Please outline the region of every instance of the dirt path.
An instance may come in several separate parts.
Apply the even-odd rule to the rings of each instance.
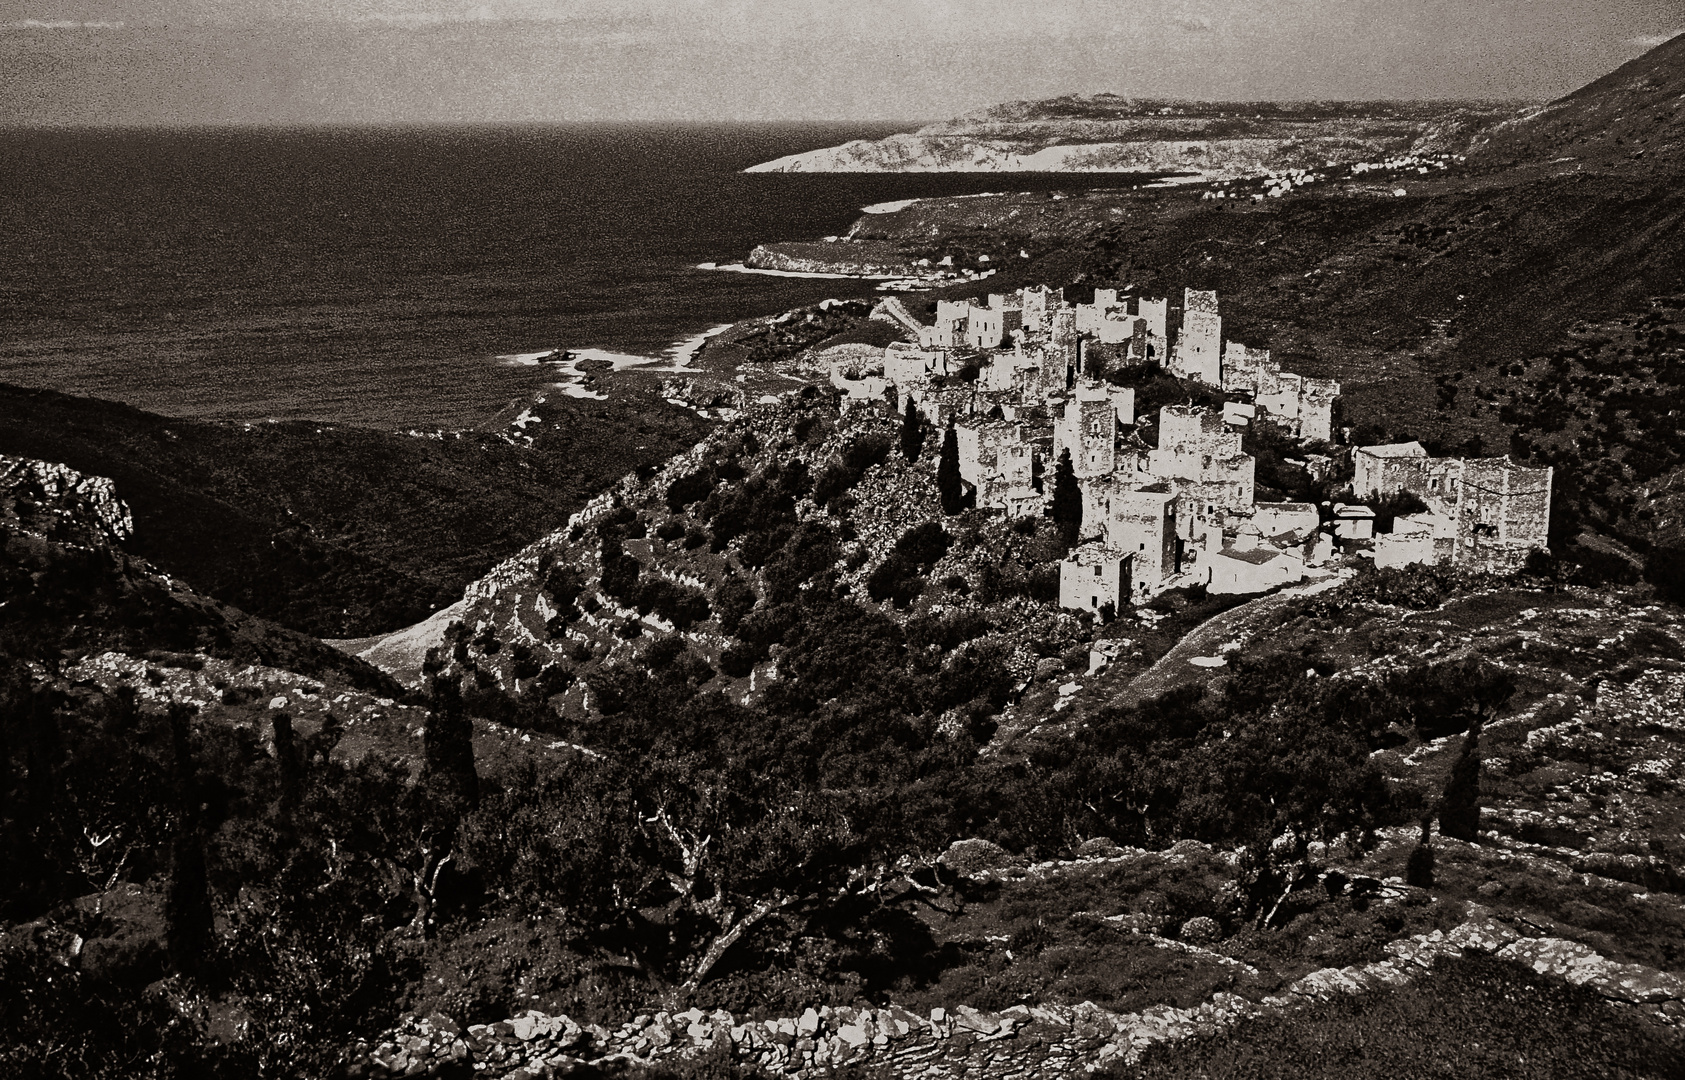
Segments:
[[[1236,641],[1243,643],[1271,625],[1276,616],[1294,600],[1325,591],[1344,583],[1348,578],[1343,575],[1323,579],[1256,599],[1217,615],[1192,630],[1147,670],[1142,672],[1122,688],[1112,700],[1115,705],[1133,705],[1183,684],[1207,680],[1225,669],[1221,666],[1202,667],[1192,663],[1195,657],[1220,657],[1219,648],[1227,642]]]

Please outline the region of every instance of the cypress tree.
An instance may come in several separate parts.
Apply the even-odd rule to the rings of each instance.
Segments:
[[[204,971],[213,943],[213,916],[209,894],[204,848],[204,815],[190,748],[190,708],[176,703],[168,711],[173,757],[176,820],[170,843],[169,874],[164,907],[167,952],[176,971],[194,976]]]
[[[419,800],[420,834],[418,840],[419,859],[414,868],[416,911],[410,928],[424,939],[433,929],[441,872],[452,859],[456,833],[464,816],[478,806],[479,788],[472,747],[472,723],[465,710],[461,695],[461,675],[436,675],[431,679],[429,711],[423,730],[423,768],[415,793]]]
[[[1405,878],[1407,885],[1420,888],[1429,888],[1434,884],[1435,854],[1430,842],[1432,819],[1431,815],[1422,819],[1420,837],[1418,843],[1407,858]]]
[[[1082,501],[1069,448],[1061,451],[1056,467],[1051,515],[1067,548],[1075,545],[1080,536],[1082,520]]]
[[[420,781],[429,801],[429,817],[436,817],[436,827],[446,834],[453,832],[462,814],[478,806],[478,782],[472,743],[472,722],[465,713],[460,690],[460,676],[435,676],[431,682],[429,714],[424,724],[424,762]]]
[[[951,422],[946,429],[936,478],[943,513],[950,516],[960,513],[964,509],[963,487],[959,467],[957,434]]]
[[[906,402],[900,438],[900,447],[904,458],[909,462],[915,461],[921,452],[924,439],[921,418],[915,407],[913,398],[909,395]]]
[[[286,712],[275,711],[271,718],[273,741],[280,788],[279,811],[283,818],[289,818],[297,807],[301,798],[303,775],[303,763],[290,717]]]
[[[1478,836],[1480,817],[1480,794],[1479,779],[1480,761],[1479,746],[1480,724],[1477,722],[1471,725],[1466,735],[1458,758],[1451,770],[1440,806],[1439,814],[1441,834],[1466,841],[1475,841]]]

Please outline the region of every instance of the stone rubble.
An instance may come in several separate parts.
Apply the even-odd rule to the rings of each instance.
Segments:
[[[994,1014],[961,1005],[920,1016],[903,1008],[808,1008],[800,1017],[741,1022],[725,1011],[642,1014],[612,1030],[530,1010],[505,1022],[461,1028],[445,1016],[409,1017],[377,1040],[357,1044],[348,1073],[360,1077],[435,1076],[470,1071],[495,1080],[528,1080],[566,1075],[583,1066],[648,1065],[666,1056],[689,1057],[722,1048],[733,1058],[788,1077],[819,1077],[848,1064],[870,1067],[888,1076],[948,1080],[980,1075],[1017,1078],[1085,1076],[1103,1065],[1132,1063],[1156,1043],[1218,1033],[1250,1017],[1278,1013],[1336,997],[1399,987],[1426,973],[1439,958],[1494,954],[1545,975],[1589,987],[1615,1004],[1645,1008],[1668,1024],[1685,1024],[1685,976],[1607,960],[1583,944],[1560,939],[1524,937],[1475,906],[1468,920],[1455,928],[1392,942],[1389,961],[1315,971],[1258,1003],[1224,992],[1189,1010],[1159,1004],[1135,1013],[1117,1014],[1087,1002],[1074,1006],[1016,1006]]]

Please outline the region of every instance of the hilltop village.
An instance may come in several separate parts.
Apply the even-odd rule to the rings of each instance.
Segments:
[[[1169,301],[1096,289],[1092,303],[1070,303],[1059,290],[1035,286],[977,301],[937,301],[932,325],[917,319],[898,298],[879,303],[872,316],[895,324],[914,341],[837,347],[819,355],[849,406],[905,401],[933,426],[953,432],[965,498],[976,507],[1023,519],[1051,512],[1056,475],[1068,469],[1081,493],[1076,545],[1060,567],[1062,607],[1116,610],[1174,587],[1200,585],[1215,593],[1252,593],[1303,580],[1309,572],[1357,553],[1382,566],[1447,563],[1487,571],[1514,571],[1547,542],[1552,469],[1517,466],[1507,458],[1433,458],[1418,442],[1346,448],[1336,428],[1340,383],[1284,371],[1267,350],[1224,339],[1217,293],[1187,288],[1174,336]],[[1255,459],[1242,451],[1243,431],[1252,424],[1271,424],[1300,445],[1304,457],[1294,460],[1319,480],[1350,464],[1354,497],[1350,503],[1268,502],[1255,499]],[[1220,391],[1220,405],[1166,404],[1153,416],[1137,416],[1130,373],[1158,371]],[[1410,511],[1393,515],[1391,531],[1376,535],[1374,502],[1402,500]]]

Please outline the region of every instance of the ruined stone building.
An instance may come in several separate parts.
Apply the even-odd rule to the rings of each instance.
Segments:
[[[1018,395],[1024,401],[1039,401],[1043,365],[1039,356],[1028,353],[1021,342],[1014,351],[997,353],[990,362],[982,366],[979,377],[979,384],[982,389],[991,392],[1008,392]]]
[[[1318,530],[1321,524],[1318,508],[1311,503],[1289,502],[1257,502],[1251,508],[1251,524],[1256,528],[1259,535],[1269,538],[1288,536],[1301,540]]]
[[[1149,472],[1169,481],[1195,511],[1210,517],[1220,510],[1242,510],[1253,506],[1255,459],[1241,451],[1241,436],[1224,423],[1221,412],[1208,408],[1191,406],[1167,406],[1161,409],[1158,430],[1159,446],[1149,454]]]
[[[1001,312],[1003,336],[1008,338],[1025,326],[1023,306],[1019,294],[990,294],[988,308]]]
[[[1212,386],[1221,386],[1222,344],[1221,320],[1216,292],[1190,289],[1185,290],[1183,321],[1181,331],[1171,351],[1168,369],[1171,374],[1200,381]]]
[[[882,365],[884,378],[905,392],[923,386],[933,377],[944,376],[949,373],[949,352],[943,349],[931,348],[920,348],[901,342],[893,342],[884,349]]]
[[[1376,541],[1374,553],[1375,564],[1381,568],[1405,566],[1412,563],[1433,564],[1451,563],[1455,556],[1457,528],[1454,519],[1431,511],[1396,516],[1391,534],[1385,534]]]
[[[1115,400],[1103,385],[1085,384],[1078,387],[1074,396],[1063,404],[1061,416],[1054,426],[1053,456],[1056,463],[1065,451],[1070,451],[1073,468],[1078,478],[1109,474],[1116,469],[1119,416]]]
[[[960,478],[974,487],[976,507],[1004,511],[1014,518],[1030,507],[1034,515],[1040,513],[1041,495],[1033,490],[1034,448],[1021,424],[973,416],[957,419],[954,424],[958,446]]]
[[[1060,583],[1060,605],[1069,609],[1097,611],[1109,604],[1116,613],[1131,598],[1131,556],[1096,542],[1076,547],[1061,564]]]
[[[1331,441],[1333,437],[1333,409],[1341,389],[1338,381],[1313,379],[1282,371],[1280,364],[1271,359],[1269,349],[1253,348],[1231,340],[1223,345],[1220,386],[1225,392],[1250,395],[1253,404],[1273,421],[1297,438]]]
[[[1060,306],[1063,302],[1060,292],[1044,286],[1031,286],[1021,289],[1019,294],[1023,325],[1027,328],[1044,326],[1049,312]]]
[[[1305,438],[1330,438],[1338,384],[1283,372],[1266,351],[1224,341],[1216,293],[1187,289],[1182,330],[1173,342],[1167,335],[1168,300],[1120,296],[1116,289],[1096,288],[1092,304],[1068,304],[1058,291],[1038,286],[967,302],[938,301],[934,326],[919,329],[920,347],[899,344],[884,351],[883,372],[934,426],[955,425],[962,478],[975,493],[977,506],[1014,516],[1043,514],[1050,491],[1034,490],[1039,475],[1045,487],[1062,454],[1068,451],[1084,499],[1083,554],[1066,561],[1061,580],[1081,608],[1151,596],[1180,580],[1223,581],[1219,587],[1252,592],[1289,579],[1303,563],[1294,546],[1307,547],[1322,526],[1315,506],[1277,503],[1253,508],[1255,460],[1243,452],[1237,430],[1261,415]],[[1172,373],[1221,387],[1236,397],[1220,409],[1172,406],[1159,410],[1157,447],[1147,446],[1135,428],[1135,392],[1095,378],[1096,372],[1162,358]]]
[[[976,390],[974,384],[962,383],[958,385],[927,386],[912,392],[915,409],[935,428],[939,431],[961,418],[973,415],[975,411]]]
[[[1108,397],[1073,399],[1065,404],[1063,417],[1055,424],[1054,461],[1062,461],[1066,453],[1070,454],[1073,469],[1078,479],[1111,474],[1116,466],[1116,425],[1115,412]]]
[[[1137,597],[1156,595],[1182,569],[1183,537],[1178,533],[1180,500],[1169,484],[1162,482],[1136,487],[1132,479],[1116,473],[1091,479],[1082,485],[1084,507],[1083,536],[1110,549],[1123,552],[1131,559],[1132,594]]]
[[[1425,499],[1430,491],[1437,496],[1443,478],[1442,469],[1419,442],[1410,442],[1360,447],[1353,449],[1353,490],[1360,498],[1391,495],[1401,491],[1410,491]]]
[[[977,350],[1002,348],[1006,343],[1005,312],[998,308],[972,307],[969,311],[964,330],[963,341],[965,346]]]
[[[1141,354],[1143,362],[1149,360],[1161,363],[1166,362],[1168,355],[1168,314],[1169,302],[1167,298],[1141,298],[1136,299],[1136,318],[1146,324],[1142,329],[1147,350]]]
[[[1403,555],[1407,536],[1410,553],[1426,550],[1421,535],[1450,532],[1449,560],[1456,565],[1502,573],[1519,568],[1531,552],[1547,548],[1553,469],[1517,466],[1507,456],[1472,459],[1430,457],[1418,442],[1357,448],[1354,452],[1354,489],[1361,496],[1385,496],[1408,490],[1428,505],[1433,514],[1450,522],[1448,526],[1431,521],[1407,523],[1408,531],[1377,546],[1378,555],[1395,564]],[[1445,544],[1433,543],[1434,561],[1444,556]]]
[[[1270,545],[1249,546],[1234,544],[1212,553],[1207,560],[1207,591],[1214,594],[1251,594],[1302,581],[1304,577],[1304,562],[1294,551]]]
[[[957,349],[966,347],[966,334],[974,305],[970,302],[939,300],[933,325],[921,330],[918,344],[925,349]]]

